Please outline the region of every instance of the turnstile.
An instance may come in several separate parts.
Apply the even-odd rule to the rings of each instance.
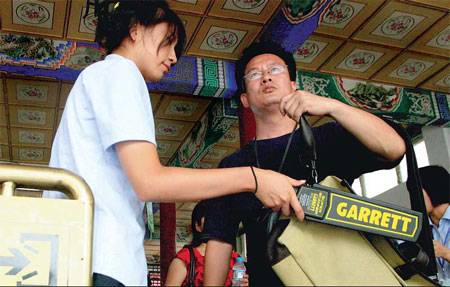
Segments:
[[[69,171],[45,167],[29,166],[10,164],[0,164],[0,286],[85,286],[92,285],[91,253],[92,249],[93,209],[94,201],[90,189],[84,180]],[[16,188],[25,188],[63,191],[70,199],[56,199],[15,196]]]

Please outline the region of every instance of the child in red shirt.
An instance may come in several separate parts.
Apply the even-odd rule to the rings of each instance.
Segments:
[[[202,201],[196,205],[192,213],[192,223],[193,239],[191,245],[185,246],[176,254],[169,267],[168,273],[165,284],[167,286],[189,286],[191,256],[190,249],[192,250],[195,260],[195,264],[193,286],[203,286],[203,278],[206,243],[201,242],[200,237],[202,231],[205,218],[206,207],[206,203]],[[231,286],[232,282],[233,270],[232,271],[233,266],[236,262],[239,255],[238,253],[233,251],[230,262],[230,269],[224,286]],[[246,275],[241,281],[240,286],[248,286],[248,276]]]

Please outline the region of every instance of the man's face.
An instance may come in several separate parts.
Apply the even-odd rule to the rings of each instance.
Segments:
[[[277,108],[277,105],[264,103],[268,99],[274,97],[280,98],[293,92],[296,90],[296,83],[290,80],[288,68],[286,67],[286,63],[279,57],[273,54],[262,54],[253,58],[247,65],[245,71],[246,78],[244,78],[246,93],[241,95],[241,100],[245,108],[250,106],[255,114],[260,113],[262,109],[273,107]],[[249,80],[247,75],[257,72],[258,73],[262,72],[262,76],[258,79]],[[285,69],[282,73],[274,74],[270,74],[269,71],[275,71],[280,67]]]
[[[422,189],[425,203],[425,208],[426,206],[427,213],[431,213],[433,211],[434,207],[432,203],[430,198],[425,189]]]

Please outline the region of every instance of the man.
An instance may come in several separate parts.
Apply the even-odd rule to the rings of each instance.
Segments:
[[[447,286],[450,284],[450,212],[449,204],[450,200],[450,180],[449,173],[442,166],[431,165],[419,169],[420,176],[423,189],[425,204],[429,216],[433,237],[433,244],[437,262],[438,272],[438,278],[442,285]]]
[[[373,170],[392,168],[398,164],[405,151],[405,145],[402,139],[391,127],[378,117],[330,98],[321,97],[304,91],[296,90],[295,73],[295,62],[292,56],[274,43],[255,43],[246,49],[236,66],[236,82],[241,85],[240,99],[244,107],[250,107],[255,116],[256,126],[256,139],[251,141],[239,151],[227,157],[221,162],[220,167],[227,167],[247,165],[276,170],[297,179],[305,179],[307,175],[305,170],[301,169],[300,130],[297,130],[290,141],[290,135],[301,115],[330,116],[338,123],[331,123],[313,129],[318,159],[317,164],[319,181],[329,175],[335,175],[351,182],[362,174]],[[271,286],[282,285],[265,257],[266,236],[264,227],[256,221],[264,210],[263,206],[251,193],[214,198],[205,223],[203,239],[208,240],[206,256],[205,277],[205,285],[223,285],[227,271],[231,250],[239,223],[243,222],[248,244],[248,269],[251,286]]]

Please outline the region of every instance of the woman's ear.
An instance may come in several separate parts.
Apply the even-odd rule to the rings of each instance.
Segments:
[[[203,229],[205,218],[206,217],[202,217],[200,220],[201,224],[200,222],[200,226],[196,221],[195,223],[195,227],[197,231],[201,233]]]
[[[138,23],[134,23],[136,24],[133,24],[129,30],[129,35],[131,40],[134,42],[137,40],[139,32],[140,25]]]
[[[202,228],[196,221],[195,224],[195,229],[199,232],[201,233],[202,232]]]

